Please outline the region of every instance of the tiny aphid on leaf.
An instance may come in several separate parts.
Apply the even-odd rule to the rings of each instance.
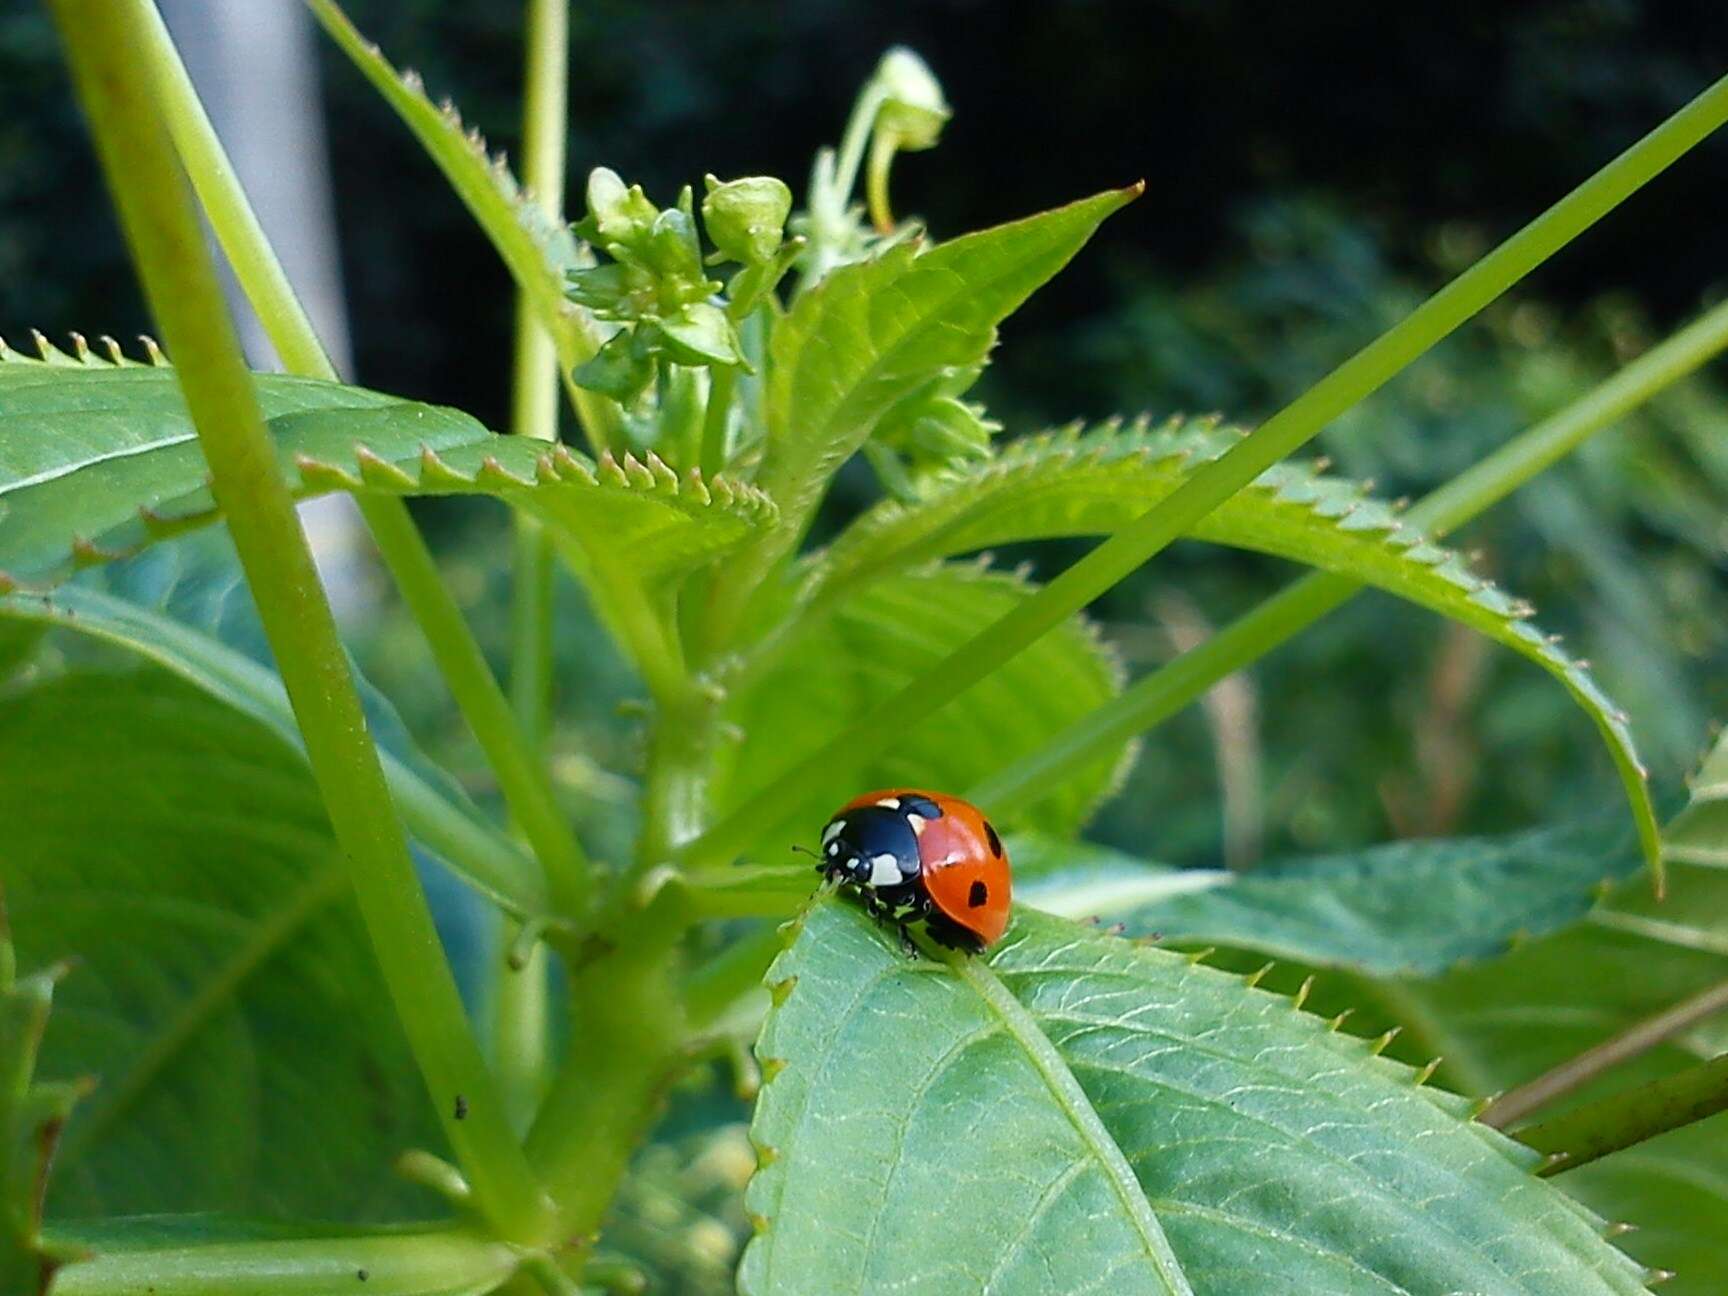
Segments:
[[[979,952],[1001,937],[1009,921],[1011,898],[1010,864],[996,830],[975,806],[952,795],[913,789],[885,789],[860,796],[838,809],[823,830],[818,867],[825,877],[856,893],[868,913],[906,935],[909,924],[922,922],[928,935],[942,946]]]

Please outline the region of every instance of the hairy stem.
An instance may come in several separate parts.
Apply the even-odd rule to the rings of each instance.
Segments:
[[[878,706],[807,759],[742,804],[691,848],[691,857],[724,858],[785,821],[784,807],[798,804],[833,759],[880,753],[941,711],[941,700],[958,696],[1159,553],[1206,514],[1368,396],[1519,281],[1728,119],[1728,77],[1723,78],[1420,306],[1411,315],[1335,369],[1222,456],[1204,466],[1182,486]]]
[[[1570,1170],[1728,1109],[1728,1053],[1640,1087],[1579,1108],[1538,1125],[1515,1131],[1513,1137],[1549,1157],[1539,1173],[1550,1175]]]
[[[135,55],[149,40],[147,3],[115,4],[107,0],[53,0],[51,7],[69,52],[76,84],[156,323],[176,360],[180,384],[293,709],[382,971],[445,1130],[483,1210],[502,1237],[540,1241],[548,1223],[548,1205],[506,1120],[488,1069],[472,1035],[382,771],[326,598],[276,460],[176,155],[155,97],[151,67]],[[457,1118],[459,1095],[467,1118]]]
[[[547,872],[554,901],[565,913],[578,913],[589,892],[588,864],[580,845],[558,811],[549,779],[534,761],[511,716],[509,706],[457,604],[440,578],[434,561],[402,501],[384,496],[359,496],[359,506],[390,572],[427,636],[436,661],[468,723],[497,774],[502,793]],[[249,204],[154,5],[131,0],[139,15],[139,51],[160,96],[166,123],[224,253],[289,372],[333,381],[337,376]]]
[[[1660,1013],[1639,1022],[1505,1094],[1489,1105],[1478,1118],[1481,1122],[1502,1129],[1520,1121],[1615,1066],[1643,1054],[1707,1018],[1728,1009],[1728,981],[1723,981],[1683,1000]]]

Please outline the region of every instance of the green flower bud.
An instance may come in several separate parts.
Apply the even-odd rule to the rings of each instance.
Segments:
[[[792,195],[787,185],[775,177],[748,177],[723,183],[711,174],[704,177],[707,191],[701,211],[709,238],[726,258],[749,265],[759,265],[771,259],[782,244],[784,227],[791,211]]]
[[[601,166],[590,173],[587,188],[588,217],[579,229],[583,236],[594,242],[631,244],[646,233],[658,213],[639,186],[626,186],[616,172]]]
[[[913,51],[905,47],[895,47],[885,54],[876,72],[876,80],[887,96],[877,119],[877,132],[892,136],[896,147],[905,151],[925,150],[934,146],[951,114],[940,85],[926,63]]]
[[[655,217],[634,250],[641,264],[657,278],[661,300],[671,306],[704,298],[718,289],[707,278],[702,264],[700,245],[693,216],[676,207],[661,212]]]

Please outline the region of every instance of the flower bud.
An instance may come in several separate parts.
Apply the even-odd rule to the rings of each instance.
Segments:
[[[727,258],[749,265],[758,265],[770,260],[781,245],[785,223],[791,211],[792,196],[788,186],[775,177],[750,177],[724,182],[709,174],[705,179],[707,194],[701,208],[709,239]]]
[[[902,46],[889,50],[877,68],[876,79],[887,96],[878,116],[876,128],[879,133],[893,137],[897,149],[915,151],[931,148],[938,142],[942,129],[951,115],[940,85],[926,63],[912,50]]]
[[[619,175],[608,168],[600,167],[590,173],[587,186],[588,218],[583,231],[590,238],[600,242],[630,244],[648,230],[658,213],[639,186],[626,186]]]

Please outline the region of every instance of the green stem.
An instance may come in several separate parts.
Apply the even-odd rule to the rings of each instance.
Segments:
[[[1728,1052],[1711,1060],[1637,1088],[1576,1109],[1537,1125],[1515,1131],[1513,1137],[1550,1158],[1539,1173],[1552,1176],[1728,1110]]]
[[[372,1296],[458,1290],[488,1290],[515,1270],[521,1260],[514,1248],[464,1231],[446,1229],[365,1235],[206,1243],[183,1247],[102,1248],[94,1258],[64,1267],[51,1288],[55,1296],[294,1296],[325,1296],[334,1291],[357,1291]]]
[[[561,220],[561,198],[565,183],[568,41],[568,0],[530,0],[525,37],[527,48],[523,134],[523,180],[538,207],[554,225]],[[538,522],[522,512],[515,517],[515,594],[511,683],[518,721],[532,749],[539,755],[548,727],[551,699],[553,551]],[[555,347],[527,293],[517,291],[511,427],[513,434],[550,442],[557,440],[558,377]]]
[[[513,710],[529,756],[544,776],[553,705],[553,644],[554,550],[539,520],[517,510],[514,516],[510,691]],[[550,980],[545,946],[535,943],[522,966],[512,967],[506,952],[523,935],[521,925],[499,914],[500,946],[491,963],[493,1058],[514,1126],[525,1133],[544,1095],[550,1068]],[[529,0],[525,33],[526,57],[523,120],[522,180],[551,224],[560,223],[565,178],[569,23],[568,0]],[[511,426],[512,434],[549,442],[558,440],[559,376],[555,344],[528,293],[517,290]]]
[[[1660,1013],[1640,1021],[1599,1044],[1572,1057],[1494,1100],[1477,1119],[1500,1129],[1516,1123],[1618,1065],[1640,1055],[1706,1019],[1728,1009],[1728,981],[1722,981],[1683,1000]]]
[[[532,757],[485,658],[402,500],[384,496],[360,496],[357,501],[385,562],[422,628],[460,709],[495,770],[501,790],[548,875],[554,903],[568,914],[579,914],[589,892],[588,862],[557,806],[549,778]],[[336,374],[246,198],[155,6],[133,0],[140,13],[139,47],[162,104],[163,116],[218,240],[288,371],[334,382]]]
[[[658,904],[607,930],[614,950],[575,970],[570,982],[572,1032],[568,1049],[528,1138],[528,1154],[557,1201],[562,1235],[585,1240],[595,1234],[637,1147],[647,1132],[680,1052],[685,1027],[673,979],[677,924],[663,921]]]
[[[469,726],[487,756],[510,811],[546,871],[554,910],[580,919],[587,906],[593,887],[589,862],[557,802],[548,771],[524,739],[514,715],[462,613],[443,582],[434,561],[406,508],[398,500],[361,497],[364,514],[401,592],[425,634],[442,673]],[[392,507],[374,508],[380,502]]]
[[[1059,786],[1069,773],[1098,758],[1099,754],[1175,715],[1232,672],[1267,654],[1359,593],[1363,585],[1335,573],[1315,573],[1297,581],[1207,640],[1134,684],[1124,694],[1081,718],[1038,750],[983,780],[967,794],[982,804],[998,806],[1037,796],[1040,788]],[[1631,363],[1572,405],[1533,427],[1429,495],[1410,511],[1409,520],[1438,538],[1487,510],[1628,412],[1728,347],[1728,303],[1723,303]]]
[[[1411,315],[1326,376],[1221,457],[1205,465],[1182,486],[871,711],[865,717],[740,806],[692,847],[690,857],[725,858],[785,821],[784,807],[799,805],[836,759],[867,757],[904,740],[905,733],[941,712],[940,700],[956,697],[1141,566],[1218,505],[1384,384],[1624,200],[1728,118],[1728,77],[1723,78],[1416,309]]]
[[[222,300],[215,271],[154,92],[151,67],[136,54],[150,42],[153,5],[102,0],[52,0],[51,5],[154,318],[178,366],[176,371],[234,541],[305,741],[309,760],[345,859],[376,956],[445,1130],[483,1209],[503,1237],[538,1241],[548,1223],[548,1205],[504,1117],[490,1074],[472,1035],[374,749],[342,646]],[[468,1119],[455,1116],[459,1094]]]
[[[726,462],[726,446],[729,418],[738,369],[730,366],[715,366],[710,369],[711,379],[705,414],[699,460],[700,470],[704,477],[710,480],[724,470]]]

